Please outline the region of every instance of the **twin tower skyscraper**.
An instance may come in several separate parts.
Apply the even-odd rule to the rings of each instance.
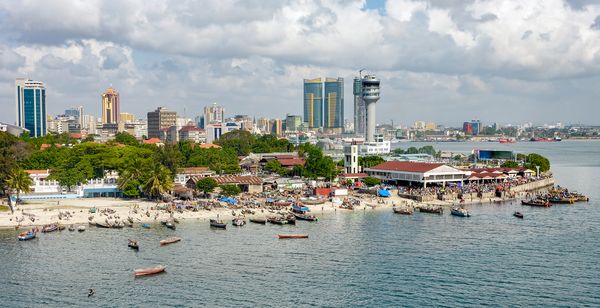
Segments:
[[[344,126],[344,78],[326,78],[324,84],[321,78],[304,79],[304,121],[309,128],[314,129],[322,129],[327,132],[342,133]],[[355,135],[360,136],[364,136],[367,142],[373,142],[374,138],[376,123],[375,103],[379,100],[379,92],[380,80],[373,75],[355,77],[353,83],[354,105],[354,127]]]

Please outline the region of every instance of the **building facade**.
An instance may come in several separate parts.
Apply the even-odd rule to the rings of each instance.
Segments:
[[[172,126],[176,126],[176,122],[177,116],[175,111],[169,111],[164,107],[158,107],[155,111],[147,113],[148,122],[147,124],[148,134],[148,138],[162,138],[161,130],[168,128]]]
[[[120,118],[120,106],[119,93],[114,88],[110,87],[101,95],[102,99],[102,124],[115,124],[119,122]]]
[[[209,124],[214,124],[223,123],[224,121],[224,108],[216,103],[213,103],[212,105],[204,107],[204,126],[208,125]]]
[[[304,122],[306,122],[309,128],[319,128],[323,127],[323,99],[322,95],[323,91],[323,85],[320,77],[313,79],[304,79]]]
[[[354,131],[355,135],[360,136],[364,136],[366,132],[366,120],[365,113],[366,113],[364,101],[362,99],[362,82],[359,77],[355,77],[353,81],[354,110]]]
[[[121,112],[120,115],[120,120],[125,123],[132,123],[136,121],[135,116],[134,114],[126,112]]]
[[[299,131],[302,124],[302,117],[298,115],[287,115],[286,118],[286,131],[291,132]]]
[[[46,91],[44,83],[23,78],[17,78],[15,82],[16,90],[16,125],[29,130],[30,136],[35,137],[45,136],[47,132],[46,99]]]
[[[344,126],[344,82],[343,78],[326,78],[324,85],[325,92],[324,93],[324,128],[331,129],[342,129]]]

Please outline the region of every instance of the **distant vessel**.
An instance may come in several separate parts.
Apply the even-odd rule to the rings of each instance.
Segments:
[[[137,277],[140,276],[151,275],[161,273],[165,271],[166,267],[167,266],[161,265],[160,265],[155,267],[142,269],[138,269],[134,271],[134,275]]]
[[[500,144],[501,143],[505,144],[508,143],[515,143],[516,141],[515,139],[509,138],[502,138],[498,140]]]
[[[469,217],[471,216],[469,212],[465,209],[463,208],[458,208],[456,207],[451,209],[451,215],[457,216],[460,217]]]

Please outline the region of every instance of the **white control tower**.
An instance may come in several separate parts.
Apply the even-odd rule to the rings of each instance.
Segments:
[[[376,127],[376,103],[380,97],[380,80],[373,75],[365,75],[362,79],[362,99],[364,100],[366,107],[366,137],[365,135],[366,142],[374,142],[376,138],[374,138]]]

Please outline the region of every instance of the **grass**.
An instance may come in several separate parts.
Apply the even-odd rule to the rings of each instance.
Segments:
[[[9,207],[4,205],[0,205],[0,212],[6,212],[10,210],[10,208]]]

